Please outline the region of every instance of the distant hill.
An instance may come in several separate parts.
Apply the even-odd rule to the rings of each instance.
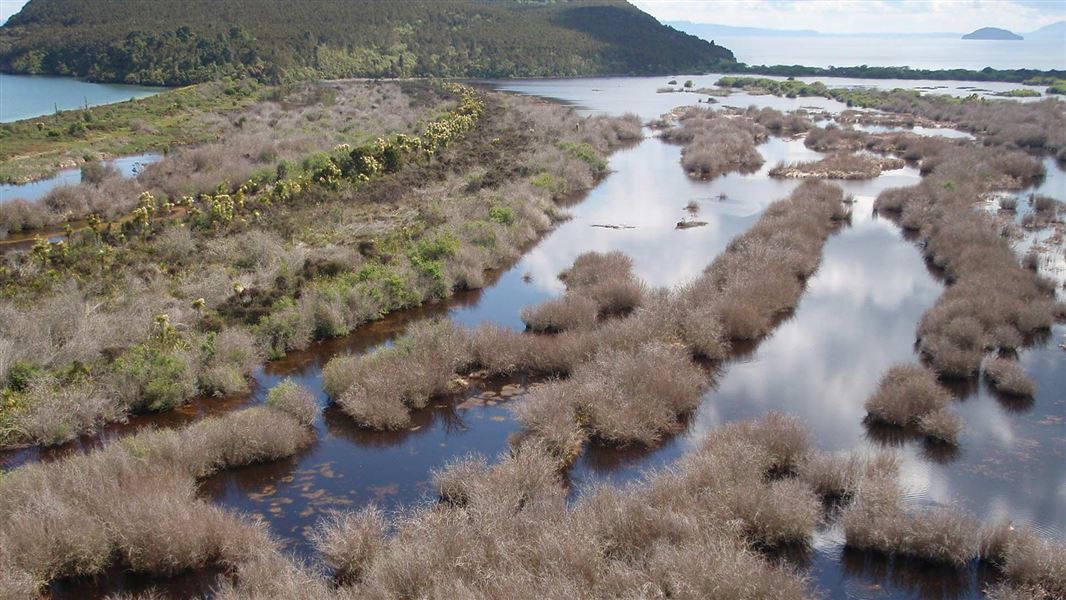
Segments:
[[[1023,37],[1007,30],[993,27],[983,27],[961,37],[965,40],[1023,40]]]
[[[775,29],[751,27],[744,27],[705,23],[697,23],[686,21],[667,21],[665,24],[678,30],[707,39],[713,39],[721,37],[809,37],[825,35],[817,31],[807,29],[801,30]]]
[[[708,40],[715,39],[726,39],[740,37],[874,37],[897,38],[911,38],[944,37],[957,38],[960,34],[956,32],[919,32],[915,33],[881,32],[830,33],[807,29],[780,29],[732,26],[727,25],[704,23],[697,23],[686,21],[666,21],[665,24],[679,30]]]
[[[607,74],[654,74],[706,72],[735,60],[730,50],[670,28],[622,0],[32,0],[0,28],[0,72],[68,75],[103,81],[176,86],[228,76],[252,76],[272,82],[308,78],[438,76],[463,77],[523,77]]]
[[[1026,34],[1026,39],[1055,39],[1062,40],[1066,39],[1066,21],[1058,21]]]

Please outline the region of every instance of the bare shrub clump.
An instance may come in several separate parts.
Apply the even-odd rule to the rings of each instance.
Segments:
[[[319,524],[312,534],[312,541],[316,549],[324,558],[338,580],[347,583],[358,581],[366,574],[376,555],[382,551],[386,535],[386,521],[383,512],[372,504],[356,512],[336,514],[330,519]]]
[[[954,147],[953,151],[941,154],[927,176],[919,186],[882,192],[874,207],[895,217],[903,227],[920,232],[924,252],[929,261],[944,270],[949,285],[934,306],[925,313],[918,327],[919,349],[941,376],[968,378],[978,373],[986,351],[1002,349],[1016,350],[1024,339],[1051,326],[1055,318],[1056,305],[1053,296],[1037,275],[1021,265],[1008,239],[1003,236],[993,217],[973,209],[974,200],[996,191],[1016,189],[1029,185],[1042,176],[1043,166],[1023,152],[970,145]]]
[[[414,325],[406,336],[396,341],[395,345],[357,358],[349,357],[338,358],[335,367],[326,366],[329,373],[327,387],[336,403],[361,425],[379,429],[393,429],[405,426],[409,421],[408,409],[424,407],[432,397],[446,392],[459,369],[471,362],[465,333],[447,321],[426,321]]]
[[[909,556],[931,561],[959,565],[965,564],[977,555],[979,541],[976,524],[971,518],[950,508],[937,508],[918,511],[908,511],[903,507],[902,493],[895,478],[867,478],[860,486],[855,501],[844,512],[842,519],[847,545],[856,549],[877,551],[885,554]]]
[[[689,107],[680,111],[677,118],[677,126],[663,131],[662,136],[666,141],[683,144],[682,164],[686,172],[697,178],[711,179],[730,171],[752,172],[760,167],[764,161],[755,146],[767,138],[767,132],[763,127],[747,117],[738,115],[726,116],[711,110],[694,107]]]
[[[752,548],[806,542],[818,521],[821,508],[813,492],[801,480],[771,478],[772,452],[765,444],[779,427],[759,423],[730,425],[713,432],[696,453],[683,459],[676,470],[654,474],[645,482],[623,490],[607,487],[590,491],[570,506],[557,472],[557,461],[538,443],[524,443],[491,467],[476,458],[455,462],[436,477],[444,502],[393,516],[386,527],[395,532],[370,554],[360,544],[343,558],[327,557],[331,565],[355,556],[361,576],[341,582],[340,593],[353,596],[410,597],[606,597],[639,587],[646,595],[720,599],[797,599],[809,596],[802,575],[767,558]],[[348,525],[332,519],[323,526],[324,539],[342,538]],[[359,559],[371,554],[368,564]],[[362,529],[353,538],[363,539]]]
[[[5,474],[0,484],[0,539],[4,540],[0,561],[5,593],[11,584],[24,590],[39,588],[59,578],[97,575],[114,564],[139,572],[165,576],[211,563],[237,565],[254,546],[274,544],[253,526],[197,497],[195,479],[225,468],[290,455],[310,440],[309,430],[284,413],[263,407],[204,421],[178,431],[145,432],[84,455],[77,455],[50,463],[25,466]]]
[[[268,391],[266,401],[267,406],[289,414],[302,424],[310,426],[317,417],[320,410],[313,394],[305,387],[297,383],[290,378],[287,378]]]
[[[987,358],[982,365],[983,371],[985,376],[996,390],[1005,394],[1016,396],[1031,397],[1035,394],[1035,385],[1031,378],[1026,374],[1017,361],[996,356]]]
[[[770,331],[777,316],[795,307],[803,289],[803,283],[816,269],[820,261],[822,245],[836,224],[847,217],[840,188],[819,182],[806,181],[787,198],[769,206],[759,221],[743,234],[734,239],[697,280],[680,292],[679,301],[690,319],[708,319],[713,313],[721,323],[727,340],[757,339]],[[701,337],[696,322],[688,323],[689,338],[695,340]],[[710,353],[718,352],[712,336],[702,343]]]
[[[785,164],[781,163],[769,172],[770,177],[787,178],[809,178],[855,180],[876,178],[885,170],[899,169],[904,166],[904,162],[899,159],[878,157],[865,154],[834,154],[816,161]]]
[[[1042,600],[1066,596],[1066,546],[1042,539],[1029,528],[1016,528],[1008,522],[1000,522],[989,525],[982,529],[982,539],[979,558],[996,566],[1006,579],[1004,587],[1000,588],[1000,597],[1010,598],[1018,597]]]
[[[568,293],[561,297],[547,301],[536,306],[524,308],[521,313],[521,318],[529,330],[543,332],[558,332],[591,327],[597,320],[598,308],[594,300],[582,294],[572,294]]]
[[[937,381],[934,373],[917,364],[899,364],[891,367],[882,377],[875,393],[866,401],[865,406],[869,419],[903,427],[915,427],[924,434],[939,440],[954,443],[960,428],[957,416],[950,410],[951,396]]]

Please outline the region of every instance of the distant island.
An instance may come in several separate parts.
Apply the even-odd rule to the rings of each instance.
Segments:
[[[616,74],[664,74],[708,72],[735,60],[730,50],[664,25],[624,0],[574,0],[567,2],[393,0],[152,0],[32,0],[0,28],[0,71],[8,73],[66,75],[95,81],[180,86],[227,77],[250,77],[270,83],[321,78],[372,77],[556,77]]]
[[[983,27],[962,36],[963,40],[1023,40],[1023,37],[1010,31],[1004,29],[992,27]]]

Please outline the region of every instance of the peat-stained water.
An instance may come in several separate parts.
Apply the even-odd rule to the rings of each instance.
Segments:
[[[908,166],[866,182],[839,182],[855,199],[852,220],[829,238],[821,265],[795,312],[768,338],[723,365],[715,384],[685,428],[654,450],[590,447],[568,475],[576,493],[600,482],[631,482],[647,469],[667,465],[699,441],[706,430],[732,420],[757,417],[772,409],[798,415],[810,429],[813,446],[831,450],[865,449],[887,442],[864,428],[862,405],[889,364],[915,359],[914,334],[919,318],[939,297],[943,283],[894,224],[872,214],[872,201],[883,188],[916,184],[919,174]],[[232,401],[237,405],[261,401],[267,389],[289,375],[315,391],[322,404],[321,369],[331,356],[347,352],[362,353],[388,343],[416,319],[446,315],[467,326],[489,321],[520,329],[519,310],[563,291],[556,275],[584,251],[620,250],[633,257],[636,274],[655,286],[679,285],[697,275],[732,239],[753,224],[767,204],[788,194],[797,181],[768,179],[766,172],[777,162],[819,158],[799,141],[774,138],[759,148],[767,162],[756,174],[729,174],[711,181],[692,181],[680,168],[680,148],[651,138],[611,156],[611,174],[570,210],[574,218],[555,229],[481,292],[462,294],[451,301],[400,314],[268,365],[257,375],[253,397]],[[416,414],[411,430],[391,433],[362,432],[339,410],[329,407],[317,424],[315,445],[288,460],[226,471],[203,482],[202,494],[227,507],[263,517],[299,556],[313,556],[303,533],[328,511],[358,508],[372,501],[392,510],[432,501],[431,471],[473,450],[491,458],[507,450],[510,437],[519,431],[506,405],[525,393],[527,381],[475,381],[461,399],[436,404]],[[958,453],[947,453],[914,440],[889,441],[903,446],[905,484],[914,503],[958,503],[982,517],[1005,515],[1061,540],[1066,503],[1063,421],[1064,355],[1056,346],[1065,332],[1058,326],[1049,340],[1022,354],[1023,363],[1041,389],[1034,401],[1021,404],[994,397],[980,382],[960,391],[958,405],[967,427]],[[844,551],[838,528],[819,531],[812,549],[792,557],[830,597],[974,597],[983,586],[984,570],[944,571],[919,564],[886,562],[875,556]],[[589,112],[636,112],[647,120],[698,97],[694,94],[656,94],[651,80],[621,81],[611,94],[601,79],[507,83],[501,87],[563,99]],[[813,100],[737,95],[727,99],[739,106],[767,102],[788,111]],[[675,230],[690,200],[696,201],[703,227]],[[823,108],[839,111],[843,106],[828,100]]]

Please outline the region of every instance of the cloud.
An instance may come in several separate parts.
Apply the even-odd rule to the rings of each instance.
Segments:
[[[915,33],[924,32],[966,32],[983,26],[996,26],[1024,33],[1066,18],[1066,3],[1062,0],[823,0],[718,0],[714,1],[688,0],[632,0],[635,5],[662,21],[680,21],[778,29],[810,29],[830,33],[881,32]]]

